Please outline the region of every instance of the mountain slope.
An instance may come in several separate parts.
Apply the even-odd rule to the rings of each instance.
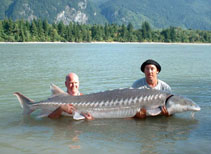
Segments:
[[[201,29],[211,29],[211,4],[210,6],[208,0],[164,0],[129,0],[131,1],[125,0],[109,0],[109,1],[100,6],[102,13],[107,19],[109,21],[119,23],[126,23],[130,22],[140,28],[141,23],[145,20],[151,23],[155,27],[160,28],[172,26],[179,26],[184,28]]]
[[[100,10],[91,3],[88,3],[87,0],[41,0],[37,1],[31,0],[13,0],[9,7],[6,11],[6,16],[14,20],[23,18],[29,21],[40,18],[43,19],[47,19],[50,23],[62,21],[66,24],[69,24],[69,22],[88,23],[103,23],[106,19],[100,14]]]
[[[47,19],[49,23],[60,22],[61,20],[65,24],[69,24],[69,22],[75,22],[85,24],[101,24],[108,23],[125,24],[132,23],[135,28],[140,28],[143,22],[146,21],[150,23],[153,28],[165,28],[170,26],[179,27],[190,29],[211,30],[211,9],[210,0],[128,0],[61,0],[41,0],[37,1],[33,0],[0,0],[0,19],[10,18],[14,20],[20,19],[24,19],[29,21],[40,18],[43,19]]]

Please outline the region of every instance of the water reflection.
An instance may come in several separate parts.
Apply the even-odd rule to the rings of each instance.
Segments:
[[[67,149],[72,150],[88,150],[90,153],[90,145],[95,151],[100,149],[106,153],[108,148],[104,145],[110,146],[109,148],[116,152],[116,147],[127,148],[126,153],[130,153],[132,149],[134,153],[153,153],[169,151],[174,151],[177,141],[187,140],[190,136],[190,132],[194,130],[198,125],[198,121],[193,119],[181,118],[173,116],[171,117],[158,117],[148,118],[144,120],[132,119],[96,119],[93,121],[75,121],[69,118],[65,117],[57,120],[53,120],[45,118],[40,120],[31,118],[23,118],[19,125],[25,128],[25,133],[22,133],[25,137],[33,135],[33,137],[39,137],[45,136],[46,131],[48,133],[47,138],[48,136],[50,142],[56,142],[58,147],[65,145]],[[11,126],[16,124],[12,123]]]

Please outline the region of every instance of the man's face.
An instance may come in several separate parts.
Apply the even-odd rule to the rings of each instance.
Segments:
[[[156,66],[151,64],[150,65],[146,65],[144,69],[145,77],[150,80],[152,80],[157,78],[157,75],[159,71],[158,71]]]
[[[79,91],[79,81],[77,77],[76,76],[72,76],[68,78],[66,82],[66,86],[68,90],[69,93],[70,91],[72,95],[73,93],[73,95],[78,93]]]

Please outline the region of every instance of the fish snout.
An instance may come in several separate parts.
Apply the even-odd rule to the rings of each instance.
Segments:
[[[200,111],[201,109],[199,105],[196,105],[195,107],[195,111]]]

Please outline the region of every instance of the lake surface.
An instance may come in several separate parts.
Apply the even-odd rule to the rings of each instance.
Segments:
[[[198,153],[210,153],[211,149],[210,142],[211,144],[211,45],[192,45],[164,44],[128,44],[114,43],[78,44],[60,43],[38,44],[0,44],[0,72],[1,76],[0,81],[0,154],[17,153],[56,153],[93,153],[130,154],[151,153],[156,154],[169,153]],[[22,116],[22,110],[17,99],[12,93],[18,91],[32,99],[38,101],[46,98],[51,95],[49,87],[51,82],[65,90],[64,80],[67,73],[74,72],[78,74],[80,78],[80,91],[85,94],[102,91],[110,89],[130,87],[134,81],[145,76],[139,69],[142,62],[149,58],[157,60],[161,64],[162,68],[159,78],[165,81],[171,86],[173,93],[185,96],[193,100],[201,107],[201,111],[196,113],[193,118],[190,113],[182,113],[169,117],[153,117],[142,120],[132,119],[96,119],[92,121],[75,121],[67,117],[63,117],[56,120],[52,120],[47,118],[39,119],[33,114],[29,117]]]

